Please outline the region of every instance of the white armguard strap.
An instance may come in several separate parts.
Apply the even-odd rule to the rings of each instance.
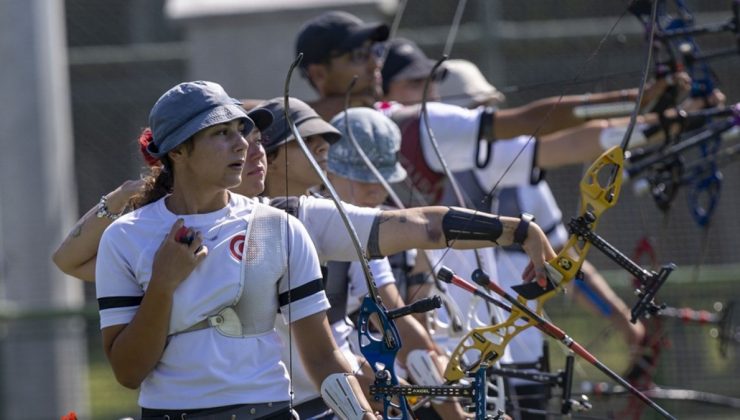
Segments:
[[[345,373],[336,373],[326,377],[321,386],[321,395],[326,404],[332,409],[337,416],[343,420],[360,420],[367,411],[361,405],[348,379],[352,375]]]
[[[618,126],[616,127],[608,127],[603,129],[599,137],[600,145],[604,151],[608,150],[613,147],[620,145],[623,138],[626,132],[627,128],[626,126]],[[647,139],[643,131],[647,128],[647,124],[637,124],[631,135],[631,138],[629,142],[629,147],[634,147],[642,145],[646,143]]]

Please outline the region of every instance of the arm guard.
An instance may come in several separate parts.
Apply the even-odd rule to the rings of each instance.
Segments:
[[[454,207],[450,207],[448,212],[444,216],[442,222],[442,227],[448,247],[452,241],[459,240],[488,240],[498,245],[497,241],[503,232],[503,225],[498,216],[480,212],[475,212],[465,209]]]
[[[330,407],[339,418],[349,420],[361,420],[363,416],[367,411],[361,405],[351,385],[348,380],[350,374],[344,373],[336,373],[326,377],[321,386],[321,395],[326,404]]]

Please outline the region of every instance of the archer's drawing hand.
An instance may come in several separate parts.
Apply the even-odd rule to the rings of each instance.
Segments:
[[[675,86],[677,91],[675,93],[677,100],[687,97],[691,90],[691,85],[692,81],[690,76],[685,71],[680,71],[675,73],[666,75],[657,79],[646,87],[643,98],[642,106],[653,104],[659,100],[665,92],[668,89]],[[650,109],[647,110],[649,113]]]
[[[126,180],[119,186],[108,194],[106,195],[107,201],[107,207],[110,212],[114,214],[118,214],[124,211],[132,197],[144,191],[145,185],[145,181],[141,179],[137,179],[135,180]]]

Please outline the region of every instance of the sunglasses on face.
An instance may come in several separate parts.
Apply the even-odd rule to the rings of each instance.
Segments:
[[[330,55],[332,59],[347,54],[349,55],[349,61],[354,64],[364,64],[371,58],[378,60],[383,57],[385,50],[385,45],[382,43],[369,43],[346,52],[334,52]]]

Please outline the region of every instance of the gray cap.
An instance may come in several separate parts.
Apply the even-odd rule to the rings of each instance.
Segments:
[[[366,155],[387,182],[393,183],[402,181],[408,174],[398,161],[397,157],[401,143],[401,134],[397,125],[390,119],[381,113],[370,108],[359,107],[347,109],[347,113],[351,130],[353,135]],[[351,180],[363,182],[378,182],[377,178],[365,164],[360,155],[349,140],[345,123],[345,113],[341,112],[330,121],[343,135],[342,139],[333,145],[329,149],[328,171],[342,176]]]
[[[245,119],[245,133],[249,133],[255,126],[262,131],[272,123],[272,116],[268,111],[263,110],[247,113],[236,99],[230,97],[219,84],[206,81],[183,82],[170,89],[161,96],[152,108],[149,117],[149,123],[153,136],[153,140],[147,147],[148,154],[159,159],[191,137],[199,131],[208,127],[238,119]]]
[[[339,131],[320,117],[311,107],[301,100],[291,97],[289,101],[290,115],[296,126],[300,135],[304,138],[315,135],[321,135],[331,144],[336,143],[342,137]],[[290,141],[295,139],[286,120],[284,110],[284,97],[277,97],[264,102],[257,106],[254,110],[261,109],[265,109],[270,111],[274,117],[274,123],[267,129],[262,131],[262,143],[267,153],[274,151],[280,146]]]

